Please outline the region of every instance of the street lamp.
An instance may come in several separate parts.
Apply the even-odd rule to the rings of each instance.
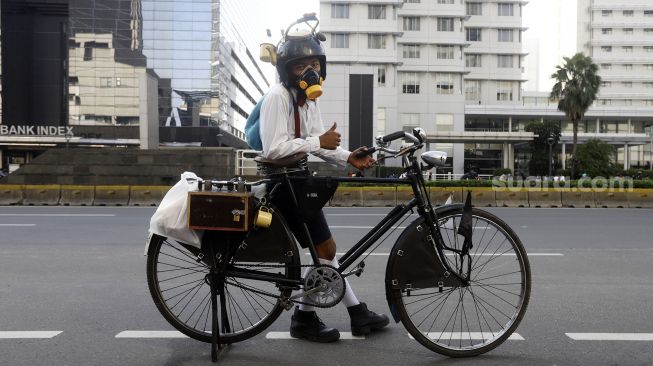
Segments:
[[[548,173],[549,179],[552,175],[552,146],[554,142],[554,138],[550,136],[550,137],[547,138],[547,142],[549,146],[548,168]]]

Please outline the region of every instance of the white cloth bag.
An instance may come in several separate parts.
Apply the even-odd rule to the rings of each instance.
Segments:
[[[150,221],[150,232],[162,236],[200,248],[203,231],[193,230],[188,227],[187,219],[188,201],[188,193],[198,191],[198,183],[199,179],[196,174],[189,172],[185,172],[181,174],[181,180],[172,187],[166,194],[152,217]]]

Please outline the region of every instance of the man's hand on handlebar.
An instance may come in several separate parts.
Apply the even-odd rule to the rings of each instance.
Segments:
[[[370,155],[372,154],[367,154],[369,148],[362,146],[350,153],[348,160],[348,163],[360,170],[371,168],[376,163],[375,159]]]

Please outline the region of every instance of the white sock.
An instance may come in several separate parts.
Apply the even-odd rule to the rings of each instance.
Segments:
[[[357,305],[360,303],[356,296],[355,295],[352,288],[349,283],[349,281],[345,278],[346,291],[344,296],[342,300],[342,303],[347,307],[349,307]],[[339,264],[336,256],[330,263],[333,267],[338,268]]]

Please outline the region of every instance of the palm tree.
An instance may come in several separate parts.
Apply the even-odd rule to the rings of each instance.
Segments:
[[[572,58],[564,57],[564,64],[556,66],[557,71],[550,76],[557,81],[552,89],[550,96],[550,100],[558,100],[558,110],[562,111],[571,120],[573,127],[573,143],[571,165],[571,172],[572,178],[575,177],[577,161],[576,155],[577,151],[577,144],[578,124],[582,119],[588,109],[596,99],[601,83],[601,77],[597,74],[598,66],[592,62],[591,57],[586,56],[582,53],[577,53]]]

